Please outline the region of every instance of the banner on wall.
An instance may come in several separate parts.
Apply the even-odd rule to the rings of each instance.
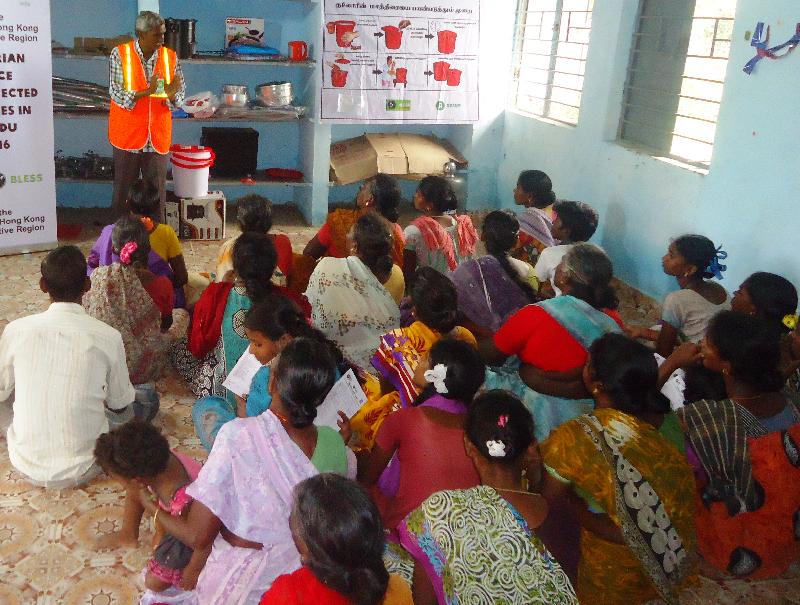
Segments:
[[[6,0],[0,4],[0,255],[55,248],[57,240],[52,91],[50,8],[48,0]]]
[[[321,120],[327,122],[421,123],[470,123],[479,120],[479,88],[480,0],[398,0],[398,4],[390,2],[347,2],[325,0],[325,16],[322,35],[323,45],[321,101]]]

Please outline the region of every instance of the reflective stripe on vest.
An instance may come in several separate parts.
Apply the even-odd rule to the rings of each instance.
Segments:
[[[131,151],[141,150],[149,139],[154,149],[163,154],[168,153],[171,142],[171,113],[165,97],[156,97],[146,96],[138,99],[132,109],[128,110],[111,101],[111,107],[109,115],[109,141],[116,148]],[[123,88],[127,93],[148,88],[148,83],[145,68],[134,47],[135,41],[117,46],[121,62],[123,79]],[[177,60],[173,50],[162,47],[155,65],[155,73],[167,83],[172,82]]]

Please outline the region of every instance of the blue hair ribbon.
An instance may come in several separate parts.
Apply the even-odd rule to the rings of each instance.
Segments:
[[[724,265],[719,262],[726,259],[728,255],[720,246],[715,250],[715,254],[706,270],[709,273],[719,280],[723,279],[722,273],[727,270],[727,265]]]

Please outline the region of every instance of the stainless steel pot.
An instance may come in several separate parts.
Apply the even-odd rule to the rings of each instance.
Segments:
[[[248,86],[244,85],[237,85],[227,84],[222,86],[221,95],[223,104],[227,106],[236,107],[242,107],[246,106],[249,98]]]
[[[261,105],[274,107],[290,105],[292,101],[292,86],[290,82],[282,81],[277,81],[273,82],[268,82],[255,87],[257,99]]]

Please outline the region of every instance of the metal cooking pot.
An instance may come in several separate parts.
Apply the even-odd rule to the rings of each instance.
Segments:
[[[222,94],[228,93],[239,94],[243,94],[248,95],[248,86],[243,85],[226,84],[222,86]]]
[[[262,84],[256,86],[256,93],[258,101],[263,105],[268,106],[281,106],[290,105],[292,101],[292,86],[290,82],[282,81],[275,81]]]
[[[222,101],[224,105],[234,107],[243,107],[247,105],[248,99],[248,93],[222,93]]]

